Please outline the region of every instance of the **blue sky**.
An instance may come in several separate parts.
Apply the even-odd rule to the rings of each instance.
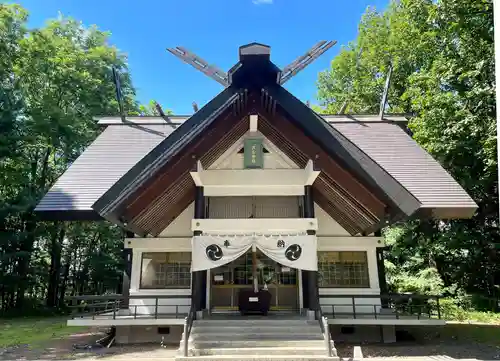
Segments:
[[[57,17],[58,13],[78,19],[86,25],[95,24],[101,29],[112,32],[111,42],[128,55],[130,69],[139,100],[144,103],[154,98],[165,108],[173,110],[175,114],[192,114],[191,104],[195,100],[200,107],[222,90],[222,86],[167,52],[166,47],[183,46],[226,71],[238,61],[238,46],[255,41],[272,46],[271,58],[278,66],[283,67],[301,55],[319,40],[337,40],[338,44],[286,84],[286,88],[302,100],[316,103],[316,82],[318,72],[329,67],[330,62],[342,46],[356,37],[359,19],[369,5],[381,10],[387,6],[388,0],[164,0],[20,0],[19,3],[30,11],[30,27],[41,26],[47,19]]]

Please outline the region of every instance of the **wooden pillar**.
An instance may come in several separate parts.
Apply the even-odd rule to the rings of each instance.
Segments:
[[[384,257],[384,248],[380,247],[376,247],[377,266],[378,278],[379,282],[380,294],[384,295],[388,293],[388,289],[385,270]],[[388,299],[381,299],[381,303],[383,308],[388,308]],[[380,237],[382,232],[377,231],[373,233],[376,237]]]
[[[197,271],[192,273],[192,289],[191,287],[193,303],[196,311],[202,310],[206,308],[206,290],[207,284],[206,280],[207,276],[207,271]],[[203,187],[196,187],[195,191],[194,218],[197,219],[201,219],[205,218],[205,199],[204,194]],[[202,233],[199,231],[195,231],[193,235],[196,236]]]
[[[303,296],[304,308],[307,308],[311,310],[319,310],[318,285],[318,271],[307,271],[303,270],[302,274]],[[314,200],[313,195],[312,186],[308,185],[309,186],[305,186],[304,201],[304,211],[303,218],[315,218],[314,209]],[[307,232],[310,236],[316,234],[315,230],[307,230]]]
[[[121,289],[121,293],[124,298],[123,302],[121,304],[121,308],[128,309],[129,307],[130,286],[131,278],[132,266],[133,250],[129,248],[125,248],[125,241],[123,244],[124,247],[122,251],[122,256],[124,264],[124,270],[122,276]],[[133,238],[135,233],[130,232],[126,232],[125,235],[126,238]]]

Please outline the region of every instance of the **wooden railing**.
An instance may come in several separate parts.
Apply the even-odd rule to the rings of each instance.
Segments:
[[[138,318],[184,318],[190,315],[191,300],[188,304],[182,304],[181,299],[191,299],[191,295],[132,295],[128,296],[118,295],[101,295],[93,296],[85,295],[83,296],[75,296],[66,298],[66,305],[70,308],[72,318],[90,317],[93,319],[117,319],[117,317]],[[170,300],[166,304],[164,300]],[[137,300],[136,303],[131,301]]]
[[[441,319],[441,310],[439,301],[443,296],[433,296],[410,294],[361,295],[327,295],[323,294],[319,296],[320,298],[320,304],[324,314],[331,318],[393,318],[397,319],[410,316],[418,319],[425,318]],[[368,301],[372,298],[373,302]]]

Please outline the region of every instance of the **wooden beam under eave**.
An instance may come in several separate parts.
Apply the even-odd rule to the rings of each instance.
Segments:
[[[249,118],[249,132],[253,133],[258,131],[258,115],[256,114],[251,114]]]
[[[271,119],[261,115],[266,113],[261,113],[259,124],[259,130],[282,151],[301,167],[305,167],[309,159],[315,159],[316,163],[323,173],[327,174],[342,188],[345,193],[350,194],[359,203],[377,217],[382,217],[385,213],[386,205],[372,193],[351,174],[343,168],[334,160],[318,145],[308,137],[293,124],[278,114],[274,115],[268,115]],[[262,112],[266,111],[261,109]]]
[[[206,133],[200,144],[186,152],[184,163],[178,161],[172,166],[177,169],[167,169],[165,173],[159,175],[154,184],[154,188],[146,189],[148,196],[152,200],[141,209],[138,208],[138,203],[134,204],[135,209],[127,208],[127,215],[136,222],[140,224],[152,234],[157,231],[157,227],[163,227],[160,232],[174,219],[183,211],[186,205],[182,202],[195,187],[195,182],[191,174],[192,171],[206,168],[221,155],[248,130],[248,117],[244,116],[237,116],[234,118],[224,118],[223,130],[219,134],[219,130]],[[200,160],[193,163],[192,154],[200,154]],[[184,173],[180,174],[176,173],[184,169]],[[221,127],[221,122],[215,126]]]
[[[199,136],[190,144],[185,144],[185,150],[162,166],[133,196],[132,200],[127,207],[126,211],[129,218],[135,218],[153,203],[157,197],[165,192],[168,187],[176,183],[179,178],[190,171],[193,163],[193,155],[203,155],[212,148],[216,142],[225,136],[238,121],[241,117],[240,116],[234,117],[230,111],[226,111],[215,123],[209,131],[204,133]]]
[[[381,219],[374,216],[367,210],[363,208],[353,199],[344,195],[333,185],[331,180],[322,173],[313,186],[315,192],[319,192],[324,195],[325,198],[328,203],[334,205],[336,210],[342,213],[357,230],[362,231],[376,223]]]
[[[195,170],[190,172],[190,174],[193,180],[195,185],[200,187],[204,185],[203,184],[201,177],[201,172],[203,171],[203,167],[201,162],[199,159],[196,163]]]
[[[222,136],[219,141],[204,154],[200,155],[200,160],[204,168],[207,169],[215,162],[234,144],[242,137],[245,135],[248,130],[248,123],[249,121],[247,116],[242,116],[233,127]]]
[[[321,171],[316,169],[314,162],[310,158],[307,163],[305,168],[306,174],[305,185],[312,185],[321,172]]]
[[[194,188],[192,190],[185,194],[178,202],[175,208],[171,209],[160,218],[150,232],[155,238],[162,232],[193,202],[195,197],[194,192]]]
[[[175,210],[180,200],[187,194],[193,191],[195,187],[193,182],[188,172],[185,172],[182,177],[177,180],[172,186],[167,188],[155,198],[154,202],[151,203],[136,216],[132,221],[143,229],[147,230],[150,234],[150,230],[156,227],[157,223],[163,218],[166,213],[173,209]]]
[[[315,189],[315,193],[314,199],[315,203],[333,219],[352,236],[355,236],[359,234],[363,231],[360,227],[356,225],[354,221],[347,216],[331,202],[328,199],[321,191]]]

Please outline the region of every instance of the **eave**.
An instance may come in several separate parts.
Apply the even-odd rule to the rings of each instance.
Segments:
[[[129,196],[127,202],[112,216],[128,225],[132,224],[147,233],[158,234],[193,201],[195,182],[192,175],[198,172],[200,168],[207,168],[246,132],[250,126],[249,118],[246,114],[255,112],[262,107],[250,100],[255,105],[236,116],[230,112],[221,114],[220,119],[214,120],[209,134],[204,134],[184,148],[181,156],[172,158],[171,162],[166,161],[159,165],[155,173],[150,173],[151,179],[148,186],[143,188],[138,187],[137,191]],[[300,148],[313,142],[303,135],[304,131],[295,130],[295,134],[299,134],[300,138],[294,139],[294,143],[281,139],[276,139],[265,129],[266,119],[259,122],[259,130],[278,146],[288,144],[288,148],[297,150],[294,161],[315,176],[302,180],[304,185],[308,182],[313,183],[314,188],[343,207],[339,212],[343,214],[331,213],[351,234],[359,234],[366,228],[378,223],[385,215],[387,206],[370,193],[371,192],[337,164],[317,146],[306,154],[300,152]],[[296,129],[294,125],[283,118],[279,118],[280,126]],[[317,166],[307,161],[322,154],[316,161],[324,173],[317,174]],[[288,134],[289,130],[279,129],[275,134]],[[256,99],[253,95],[249,94],[249,100]],[[202,180],[195,175],[194,179]]]
[[[307,136],[318,144],[340,164],[342,168],[348,171],[361,181],[380,199],[390,207],[389,213],[403,212],[407,216],[412,215],[421,205],[419,201],[405,188],[400,184],[384,169],[364,153],[353,143],[329,124],[321,117],[282,87],[277,85],[269,85],[262,90],[265,96],[270,99],[266,102],[275,102],[283,113],[287,115],[287,120],[295,124],[306,132]],[[266,107],[269,113],[270,108]]]
[[[194,139],[210,126],[219,116],[223,112],[229,108],[243,96],[232,88],[227,88],[181,125],[169,136],[143,158],[123,176],[103,195],[96,201],[92,207],[99,214],[108,219],[115,219],[114,214],[117,207],[119,207],[133,191],[132,186],[135,190],[140,187],[146,187],[146,184],[150,178],[151,173],[154,173],[158,164],[169,160],[180,152]]]

